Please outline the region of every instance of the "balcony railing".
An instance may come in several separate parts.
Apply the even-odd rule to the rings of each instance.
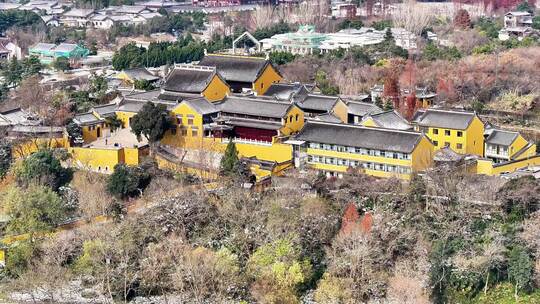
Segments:
[[[243,138],[233,138],[233,142],[236,143],[240,143],[256,145],[267,146],[272,146],[272,142],[268,141],[263,141],[251,139]],[[222,143],[229,143],[229,138],[222,138]]]

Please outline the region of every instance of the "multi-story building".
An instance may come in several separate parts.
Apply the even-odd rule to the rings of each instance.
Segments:
[[[394,130],[351,125],[309,121],[300,132],[291,142],[294,146],[295,165],[301,169],[307,167],[324,172],[328,176],[335,176],[340,177],[350,169],[361,170],[367,174],[379,177],[397,177],[405,179],[409,179],[412,173],[424,170],[430,167],[433,157],[433,146],[429,139],[423,134],[418,132]]]
[[[530,12],[515,11],[509,12],[504,15],[504,28],[499,31],[499,40],[507,40],[514,37],[520,40],[529,35],[533,32],[532,25],[532,20],[533,16]]]
[[[219,73],[228,84],[232,92],[239,93],[246,90],[250,90],[262,96],[270,86],[281,81],[282,77],[270,62],[268,58],[228,55],[222,55],[212,54],[210,55],[205,55],[198,65],[205,66],[215,67]]]
[[[470,112],[453,110],[428,109],[418,111],[413,120],[413,124],[415,124],[415,129],[424,133],[434,144],[436,150],[446,147],[450,148],[456,152],[462,154],[468,154],[484,156],[484,124],[474,112]]]
[[[522,135],[517,132],[508,131],[489,127],[485,132],[485,157],[491,159],[495,163],[500,163],[531,157],[536,155],[536,144],[527,141]]]

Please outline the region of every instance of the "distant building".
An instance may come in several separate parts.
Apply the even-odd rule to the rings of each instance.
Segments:
[[[314,26],[301,26],[297,32],[280,34],[261,40],[262,48],[266,51],[284,51],[302,55],[311,54],[322,52],[328,52],[339,49],[348,49],[352,47],[358,46],[377,45],[385,40],[386,30],[379,31],[372,28],[350,29],[345,29],[335,33],[321,33],[315,32]],[[407,30],[400,28],[392,28],[391,31],[397,45],[406,49],[416,49],[416,42],[417,36]]]
[[[59,23],[67,27],[85,27],[89,25],[91,19],[95,14],[95,10],[91,9],[73,9],[63,14],[60,18]]]
[[[3,60],[9,60],[13,58],[21,59],[22,57],[22,51],[20,47],[14,42],[11,39],[7,38],[0,37],[0,61]]]
[[[242,1],[238,0],[192,0],[192,4],[195,6],[214,7],[228,6],[235,5],[240,5]]]
[[[357,5],[353,3],[349,2],[340,2],[338,3],[333,3],[331,8],[332,12],[332,17],[339,18],[348,18],[348,19],[356,17],[357,11]]]
[[[29,48],[29,54],[33,55],[38,57],[42,63],[47,64],[51,64],[55,60],[60,57],[64,57],[70,60],[71,64],[75,63],[79,60],[85,58],[89,55],[90,51],[83,46],[75,44],[63,43],[58,45],[46,43],[39,43]]]
[[[499,40],[507,40],[511,38],[516,38],[520,40],[529,35],[533,32],[532,25],[532,21],[533,15],[528,12],[515,11],[506,13],[504,17],[504,28],[500,30],[499,35]]]

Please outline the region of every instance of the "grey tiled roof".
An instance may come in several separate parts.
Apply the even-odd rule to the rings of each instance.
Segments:
[[[358,116],[364,116],[368,114],[374,114],[382,112],[382,109],[372,103],[362,102],[355,102],[351,101],[347,104],[348,106],[348,112],[351,114]]]
[[[145,68],[131,68],[133,69],[128,69],[124,70],[124,74],[125,72],[130,78],[139,80],[143,80],[152,81],[159,80],[159,77],[154,75],[151,73]]]
[[[56,47],[56,45],[55,44],[45,43],[37,43],[37,44],[29,48],[32,50],[41,51],[48,51]]]
[[[119,112],[120,111],[127,112],[132,112],[137,113],[141,110],[145,103],[146,102],[126,102],[122,104],[118,107]]]
[[[117,108],[117,104],[113,103],[111,104],[101,105],[93,107],[93,111],[94,111],[100,115],[100,116],[104,116],[111,115],[115,112]]]
[[[306,94],[312,91],[314,86],[313,85],[309,85],[298,83],[275,83],[277,84],[272,84],[264,94],[264,96],[273,96],[281,100],[291,100],[295,94]]]
[[[409,130],[413,127],[402,117],[395,111],[391,110],[392,111],[388,111],[375,114],[371,114],[366,117],[366,119],[370,116],[379,127],[397,130]]]
[[[519,134],[520,133],[514,132],[494,129],[491,133],[486,139],[486,143],[490,144],[506,146],[510,146],[517,138]]]
[[[77,46],[76,44],[62,43],[61,42],[54,50],[54,51],[69,52],[74,50]]]
[[[407,153],[411,153],[415,148],[421,139],[423,135],[417,132],[392,130],[349,125],[345,124],[336,124],[308,121],[303,128],[295,137],[295,139],[310,142],[323,143],[365,148]]]
[[[256,116],[276,118],[283,118],[287,113],[291,105],[288,103],[284,103],[273,101],[264,101],[251,98],[246,98],[233,96],[229,96],[220,103],[218,105],[222,112],[241,114]]]
[[[200,114],[203,115],[220,112],[219,111],[219,110],[215,105],[208,101],[204,98],[195,98],[197,99],[192,99],[186,100],[182,102],[189,106]]]
[[[473,119],[477,115],[473,112],[469,112],[454,110],[445,110],[427,109],[425,113],[417,118],[418,124],[421,126],[433,127],[442,128],[464,130],[468,128]]]
[[[94,124],[100,122],[101,120],[92,113],[84,113],[75,116],[74,119],[75,122],[80,125],[85,125]]]
[[[221,74],[226,81],[244,82],[248,82],[250,83],[256,81],[259,76],[269,62],[265,58],[260,58],[240,56],[214,55],[205,55],[198,65],[216,67],[217,71]]]
[[[128,94],[125,95],[125,100],[132,101],[153,101],[157,100],[161,92],[158,88],[157,90],[148,91],[144,92],[136,92]]]
[[[299,107],[305,110],[324,111],[330,112],[338,101],[340,97],[334,96],[329,96],[314,94],[309,94],[300,102],[298,104]]]
[[[76,9],[71,9],[71,10],[63,14],[63,16],[72,17],[86,17],[94,13],[95,11],[92,9],[78,9],[74,8]]]
[[[280,123],[253,119],[230,117],[226,117],[226,125],[245,127],[255,128],[269,130],[277,130],[281,129],[282,125]]]
[[[324,113],[326,114],[321,114],[311,118],[312,120],[328,122],[337,123],[342,123],[342,121],[332,113]],[[308,119],[310,119],[309,117]]]
[[[198,70],[200,69],[193,69],[175,68],[167,77],[166,81],[163,88],[168,91],[178,92],[197,93],[201,93],[208,85],[212,79],[216,71],[212,69]]]

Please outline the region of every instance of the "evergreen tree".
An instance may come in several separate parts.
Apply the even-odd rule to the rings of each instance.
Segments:
[[[143,107],[132,119],[131,126],[132,131],[140,141],[143,135],[152,145],[162,139],[166,132],[168,130],[174,125],[165,105],[159,104],[158,106],[148,101]]]
[[[235,143],[231,140],[228,144],[226,148],[225,152],[221,160],[220,168],[220,172],[222,175],[233,176],[235,172],[235,170],[239,161],[238,152]]]
[[[70,69],[70,66],[69,59],[65,57],[58,57],[53,63],[53,67],[58,70],[61,71],[66,71]]]
[[[10,167],[12,162],[12,148],[10,143],[6,139],[2,139],[1,141],[0,139],[0,181],[6,175],[9,170]]]
[[[513,283],[515,287],[515,297],[517,298],[518,291],[524,290],[528,290],[531,286],[533,274],[534,265],[530,257],[525,248],[520,246],[516,246],[509,252],[508,271],[508,277]]]
[[[45,150],[41,150],[31,155],[22,161],[22,163],[16,168],[15,173],[17,181],[20,186],[27,187],[32,184],[44,185],[49,187],[56,191],[60,187],[70,182],[73,174],[71,169],[62,167],[61,163],[54,155],[52,150],[47,149]]]

